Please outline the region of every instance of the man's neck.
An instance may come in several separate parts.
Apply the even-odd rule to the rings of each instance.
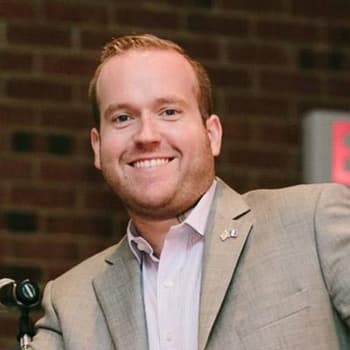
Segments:
[[[152,246],[154,253],[157,257],[160,257],[166,235],[170,229],[170,227],[178,223],[178,219],[174,218],[165,220],[148,220],[143,218],[137,217],[133,215],[132,217],[132,221],[138,233]]]

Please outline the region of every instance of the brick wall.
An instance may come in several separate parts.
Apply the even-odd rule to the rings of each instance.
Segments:
[[[125,227],[126,218],[121,205],[107,189],[98,172],[94,170],[87,136],[92,122],[87,100],[87,84],[94,70],[101,46],[114,35],[133,32],[152,32],[178,41],[206,65],[213,79],[217,113],[221,115],[225,131],[223,152],[218,162],[218,174],[240,191],[261,187],[274,187],[298,183],[300,179],[300,124],[302,112],[317,107],[350,109],[350,1],[328,0],[316,2],[301,0],[130,0],[126,1],[90,0],[0,0],[0,208],[0,277],[24,278],[28,276],[40,281],[41,285],[86,257],[118,240]],[[0,349],[15,349],[16,313],[0,313]]]

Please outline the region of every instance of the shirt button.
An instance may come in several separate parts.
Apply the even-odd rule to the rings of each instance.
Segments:
[[[165,338],[167,342],[172,342],[173,338],[172,340],[172,336],[169,332],[166,336],[166,338]]]
[[[146,246],[143,242],[138,242],[137,245],[138,250],[141,251],[146,251],[147,247]]]
[[[174,282],[172,280],[168,280],[163,283],[163,284],[165,288],[170,288],[174,286]]]

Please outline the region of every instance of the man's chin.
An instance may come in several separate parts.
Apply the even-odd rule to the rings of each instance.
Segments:
[[[182,205],[177,205],[168,200],[168,201],[162,200],[164,201],[144,201],[136,203],[128,203],[126,207],[131,217],[136,216],[142,218],[146,220],[155,221],[169,220],[177,217],[188,209],[192,204],[185,205],[187,204],[182,203]]]
[[[139,205],[128,205],[127,208],[128,212],[131,217],[136,216],[142,218],[146,220],[156,221],[161,220],[167,220],[176,217],[176,210],[165,207],[167,206],[161,205],[156,205],[148,203],[144,205],[137,204]]]

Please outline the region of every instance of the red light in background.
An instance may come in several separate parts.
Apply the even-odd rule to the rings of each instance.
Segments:
[[[334,121],[332,124],[332,179],[334,182],[341,183],[346,185],[350,185],[350,121]]]

